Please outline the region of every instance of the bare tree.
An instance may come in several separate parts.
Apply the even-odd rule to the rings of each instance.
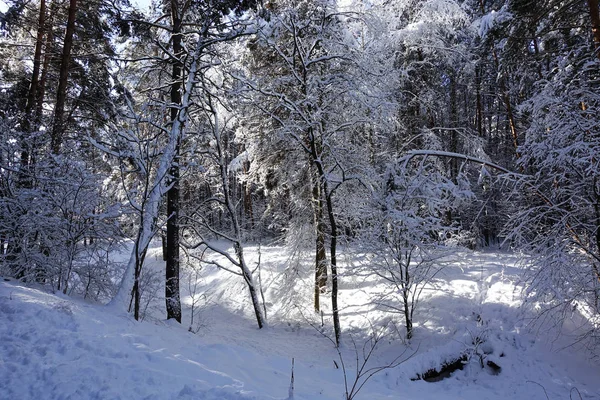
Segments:
[[[242,277],[248,289],[255,316],[259,329],[266,325],[266,317],[259,298],[260,291],[253,273],[246,260],[243,243],[243,230],[239,220],[238,201],[232,197],[230,174],[230,163],[226,156],[226,146],[225,139],[231,118],[226,117],[226,111],[220,104],[221,100],[214,94],[209,79],[202,80],[203,88],[204,111],[208,124],[211,146],[200,153],[208,161],[215,171],[213,178],[216,185],[214,195],[206,199],[192,212],[185,216],[184,230],[189,231],[189,236],[199,240],[194,243],[186,242],[186,246],[190,249],[203,249],[202,262],[213,264],[222,269]],[[227,231],[210,224],[207,214],[215,207],[223,209],[231,231]],[[205,249],[224,257],[234,268],[215,260],[207,260]],[[229,242],[233,248],[233,255],[210,240],[211,236]]]
[[[372,212],[373,228],[365,232],[370,238],[364,238],[365,251],[373,255],[369,272],[381,278],[383,284],[388,286],[390,290],[379,295],[374,301],[386,310],[403,315],[407,340],[413,337],[413,318],[423,289],[431,284],[443,267],[442,258],[451,252],[452,248],[445,245],[447,237],[458,230],[458,225],[448,225],[445,215],[448,211],[457,209],[461,202],[469,199],[472,195],[465,184],[461,186],[443,174],[435,163],[414,163],[409,166],[401,164],[391,164],[382,178],[380,191],[376,197]],[[457,175],[457,182],[461,181],[461,176]]]

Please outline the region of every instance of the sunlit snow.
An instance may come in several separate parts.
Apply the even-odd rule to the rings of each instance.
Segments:
[[[13,280],[0,281],[0,399],[288,399],[292,357],[295,361],[293,399],[343,399],[344,379],[337,352],[325,335],[330,335],[330,319],[327,307],[322,318],[310,310],[310,262],[291,265],[288,254],[281,247],[247,247],[251,265],[256,265],[259,250],[271,326],[263,330],[256,329],[241,278],[207,266],[199,275],[183,273],[182,286],[186,307],[182,326],[163,321],[161,291],[147,304],[145,322],[136,322],[129,315],[112,313],[106,307],[24,286]],[[585,324],[575,311],[559,339],[551,325],[536,325],[533,312],[520,308],[522,296],[516,255],[465,251],[451,257],[436,282],[425,290],[415,317],[415,336],[409,344],[389,328],[402,329],[401,319],[380,311],[370,300],[378,289],[374,281],[355,273],[356,265],[342,269],[340,296],[342,307],[343,345],[341,352],[350,382],[354,379],[355,343],[359,350],[359,361],[371,328],[387,330],[368,366],[382,366],[399,356],[404,363],[376,374],[357,395],[355,399],[462,399],[546,399],[567,399],[571,398],[600,399],[599,367],[590,363],[584,345],[572,345]],[[410,379],[461,354],[469,355],[467,365],[449,378],[433,383]],[[194,325],[190,328],[190,288],[202,294]],[[149,268],[161,271],[159,242],[154,244],[148,255]],[[485,365],[490,360],[502,368],[497,375]],[[288,284],[285,276],[294,270],[300,279]]]

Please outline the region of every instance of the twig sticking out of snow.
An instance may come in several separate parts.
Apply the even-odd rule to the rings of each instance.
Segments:
[[[294,358],[292,358],[291,376],[290,385],[289,389],[288,396],[287,400],[293,400],[294,396]]]

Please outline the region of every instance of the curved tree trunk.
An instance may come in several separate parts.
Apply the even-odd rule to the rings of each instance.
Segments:
[[[266,324],[266,318],[261,307],[255,280],[254,280],[252,271],[248,266],[244,257],[242,241],[242,231],[235,204],[230,195],[230,183],[229,178],[228,163],[226,159],[224,149],[217,112],[209,95],[209,106],[214,117],[213,133],[216,146],[216,153],[220,174],[221,185],[223,193],[223,204],[232,224],[233,232],[234,236],[231,240],[237,260],[236,265],[240,268],[242,276],[247,286],[249,291],[258,327],[261,330]]]

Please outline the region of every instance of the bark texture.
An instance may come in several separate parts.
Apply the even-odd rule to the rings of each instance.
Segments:
[[[67,92],[68,77],[71,59],[71,50],[73,42],[77,9],[77,0],[70,0],[69,4],[67,25],[61,59],[59,77],[53,123],[51,138],[51,150],[53,154],[59,154],[63,139],[65,126],[64,111],[66,102]]]
[[[600,58],[600,21],[599,0],[587,0],[590,11],[590,16],[592,24],[592,33],[597,57]]]
[[[180,193],[179,179],[180,175],[179,163],[180,155],[180,141],[176,145],[175,154],[169,173],[169,182],[170,188],[167,193],[167,212],[166,243],[165,296],[167,319],[174,319],[181,324],[181,307],[179,287],[180,254],[179,225]],[[177,0],[171,0],[172,36],[172,46],[174,58],[172,60],[172,81],[170,94],[171,106],[171,120],[173,124],[179,116],[179,108],[181,104],[181,89],[182,67],[179,59],[182,55],[181,12]]]

